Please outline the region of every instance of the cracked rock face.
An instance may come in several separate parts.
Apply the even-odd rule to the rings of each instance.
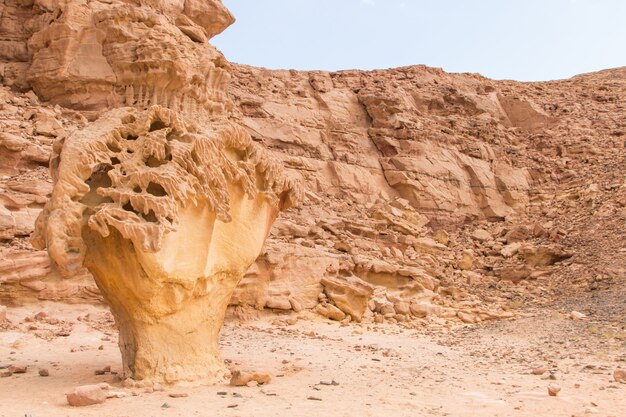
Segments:
[[[70,0],[46,7],[41,0],[31,11],[51,19],[30,37],[28,44],[33,53],[27,79],[41,97],[68,106],[92,112],[100,118],[55,143],[50,165],[54,185],[51,197],[38,218],[32,244],[47,251],[61,273],[71,277],[87,267],[111,308],[120,330],[120,342],[125,376],[148,383],[215,382],[227,373],[218,353],[218,338],[228,303],[237,284],[258,255],[279,211],[297,204],[301,197],[300,186],[283,174],[282,164],[271,158],[242,127],[228,120],[226,86],[229,78],[222,55],[205,42],[234,21],[220,1],[141,1],[133,5],[120,1],[82,3]]]

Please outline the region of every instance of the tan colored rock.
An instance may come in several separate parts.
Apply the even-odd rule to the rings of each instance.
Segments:
[[[559,386],[551,385],[547,387],[549,396],[557,396],[561,389]]]
[[[317,305],[314,309],[315,312],[323,316],[332,320],[339,321],[343,320],[347,316],[344,312],[335,306],[331,304],[326,303],[322,303]]]
[[[329,274],[329,270],[336,271],[339,267],[339,257],[335,254],[286,242],[272,242],[247,272],[236,289],[231,300],[232,305],[249,305],[260,309],[268,305],[269,300],[280,300],[281,305],[287,308],[288,301],[293,309],[292,300],[296,300],[303,309],[313,309],[318,303],[318,296],[322,289],[321,279]]]
[[[6,322],[7,320],[6,315],[7,311],[7,307],[2,305],[0,305],[0,324],[2,324]]]
[[[434,305],[427,302],[415,302],[417,303],[412,302],[410,305],[410,311],[412,315],[420,318],[425,317],[432,315],[437,316],[439,311],[439,307]]]
[[[479,319],[476,315],[466,311],[459,311],[458,313],[457,311],[457,316],[462,322],[470,324],[475,323],[479,321]]]
[[[398,301],[394,303],[394,309],[397,314],[403,315],[407,315],[411,314],[410,307],[410,303],[407,301]]]
[[[416,240],[413,245],[415,249],[418,253],[426,253],[435,255],[439,254],[447,249],[443,244],[437,243],[434,239],[423,237]]]
[[[252,382],[262,385],[269,383],[271,380],[271,375],[267,373],[251,372],[247,372],[236,370],[232,372],[232,376],[230,380],[230,386],[245,386]]]
[[[353,276],[349,277],[327,277],[322,279],[321,282],[324,287],[326,293],[336,306],[345,313],[350,315],[355,321],[360,321],[367,308],[369,300],[373,292],[373,286],[356,277]]]
[[[474,240],[481,242],[484,242],[489,240],[492,239],[492,238],[491,234],[487,231],[483,229],[475,229],[471,236]]]
[[[527,239],[530,235],[530,231],[527,226],[520,225],[522,226],[517,226],[511,229],[505,236],[505,241],[509,244],[517,242],[521,242]]]
[[[533,267],[540,267],[552,265],[558,262],[571,258],[574,254],[574,253],[556,245],[540,245],[540,246],[525,245],[520,250],[521,255],[523,256],[528,264]]]
[[[85,265],[94,276],[119,325],[125,375],[138,380],[172,383],[179,381],[214,380],[224,374],[224,366],[219,358],[217,342],[225,311],[234,288],[259,253],[277,212],[299,200],[298,188],[282,174],[280,166],[263,152],[242,129],[225,121],[214,121],[204,131],[193,123],[184,121],[186,115],[160,107],[152,107],[146,111],[123,109],[111,111],[87,128],[69,136],[59,153],[52,158],[56,181],[52,197],[38,221],[34,242],[39,248],[47,247],[51,258],[63,273],[72,274]]]
[[[124,1],[84,2],[77,0],[59,2],[39,1],[10,6],[4,13],[4,23],[0,27],[0,36],[11,40],[10,53],[1,54],[10,61],[3,65],[5,83],[21,89],[32,87],[40,97],[68,107],[77,108],[95,113],[123,105],[161,105],[192,113],[223,112],[227,106],[223,91],[229,76],[224,69],[226,63],[222,55],[205,42],[233,23],[234,18],[219,0],[158,0],[132,5]],[[140,74],[135,70],[140,67],[146,73]]]
[[[80,407],[93,405],[103,403],[107,398],[107,390],[98,385],[84,385],[76,388],[70,393],[66,394],[66,398],[69,405],[75,407]]]
[[[187,0],[178,4],[157,0],[144,8],[116,1],[84,4],[72,0],[60,4],[55,24],[36,28],[28,42],[32,60],[27,78],[37,93],[46,100],[96,113],[108,108],[130,106],[107,112],[89,126],[72,134],[55,148],[51,164],[55,184],[52,196],[38,220],[33,245],[47,249],[54,263],[64,275],[76,274],[85,265],[91,272],[118,322],[125,377],[152,382],[211,381],[221,378],[225,370],[217,349],[218,335],[231,294],[242,276],[258,255],[278,212],[300,200],[299,188],[283,174],[281,164],[267,155],[242,128],[227,120],[224,112],[230,105],[225,93],[229,77],[223,57],[204,41],[232,24],[233,18],[218,0],[204,1]],[[50,136],[61,136],[60,124],[48,113],[40,113],[33,132]]]
[[[513,256],[518,253],[519,250],[522,245],[521,242],[515,242],[509,244],[505,246],[500,250],[500,254],[505,258],[509,258]]]
[[[450,242],[450,238],[449,233],[442,229],[438,229],[434,236],[435,241],[447,247]]]
[[[613,376],[615,382],[619,382],[626,383],[626,371],[622,369],[618,369],[614,371]]]
[[[33,169],[42,165],[47,165],[49,158],[49,147],[30,142],[17,135],[6,132],[0,132],[0,159],[2,162],[0,165],[0,175],[14,175],[25,169]]]
[[[516,266],[507,266],[500,268],[494,269],[494,271],[499,278],[503,280],[511,281],[514,283],[521,281],[529,277],[533,271],[529,268],[524,266],[514,265]]]
[[[40,113],[37,118],[37,122],[35,124],[35,133],[41,135],[47,136],[56,137],[64,135],[64,130],[60,123],[51,115],[44,113]]]
[[[576,311],[572,311],[571,313],[570,311],[570,318],[574,320],[580,320],[586,318],[586,315],[580,312]]]
[[[474,265],[474,255],[473,251],[469,250],[463,250],[461,258],[458,262],[458,267],[462,270],[469,270],[473,269]]]

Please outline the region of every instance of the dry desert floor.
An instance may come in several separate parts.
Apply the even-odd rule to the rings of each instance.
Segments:
[[[345,326],[311,316],[267,316],[245,321],[230,318],[223,329],[221,345],[224,359],[231,369],[266,371],[274,377],[268,385],[253,387],[234,387],[227,385],[167,388],[162,391],[123,387],[116,373],[122,367],[113,320],[106,308],[83,305],[50,304],[9,309],[7,318],[14,324],[0,332],[0,366],[27,366],[27,372],[0,379],[0,417],[96,416],[135,417],[152,416],[506,416],[626,416],[626,384],[615,381],[613,372],[626,367],[624,305],[622,294],[607,291],[546,309],[530,311],[513,320],[449,327],[409,329],[396,325],[349,324]],[[64,394],[82,384],[107,383],[126,397],[109,399],[103,404],[80,408],[68,407]],[[570,313],[576,308],[588,316],[575,320]],[[556,396],[547,395],[549,385],[561,389]],[[113,373],[94,374],[109,365]],[[49,377],[40,377],[38,370],[48,369]]]

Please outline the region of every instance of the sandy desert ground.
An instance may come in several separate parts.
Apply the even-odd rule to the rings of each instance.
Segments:
[[[217,386],[168,388],[154,393],[151,389],[123,388],[116,374],[95,375],[95,371],[110,366],[113,373],[120,369],[121,361],[112,317],[106,309],[87,305],[72,306],[55,304],[9,309],[8,318],[14,324],[0,334],[0,366],[28,366],[27,372],[0,379],[1,416],[229,416],[325,415],[330,416],[582,416],[586,415],[621,416],[626,414],[626,384],[614,381],[613,371],[626,368],[625,330],[623,294],[614,291],[597,293],[591,298],[572,300],[549,310],[539,308],[518,319],[474,325],[417,329],[406,329],[397,325],[343,325],[309,316],[286,315],[278,318],[274,315],[244,321],[234,318],[228,320],[223,330],[221,345],[224,358],[232,369],[267,371],[274,377],[268,385],[253,387],[233,387],[225,383]],[[126,397],[109,399],[104,404],[80,408],[69,407],[64,395],[78,385],[108,383],[113,391],[125,393]],[[569,313],[574,306],[588,315],[575,321]],[[548,386],[562,388],[556,397],[548,396]],[[49,370],[49,377],[38,376],[38,369]]]

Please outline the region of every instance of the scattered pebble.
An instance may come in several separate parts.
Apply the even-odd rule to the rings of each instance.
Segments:
[[[330,381],[325,381],[323,380],[319,382],[319,385],[333,386],[337,386],[340,384],[334,380]]]
[[[40,368],[38,372],[40,377],[48,377],[49,375],[49,370],[44,368]]]
[[[549,396],[553,396],[551,397],[557,396],[561,389],[560,387],[552,385],[548,386],[548,392]]]
[[[22,374],[27,372],[27,367],[25,366],[20,366],[12,365],[9,367],[9,371],[10,371],[14,374]]]

